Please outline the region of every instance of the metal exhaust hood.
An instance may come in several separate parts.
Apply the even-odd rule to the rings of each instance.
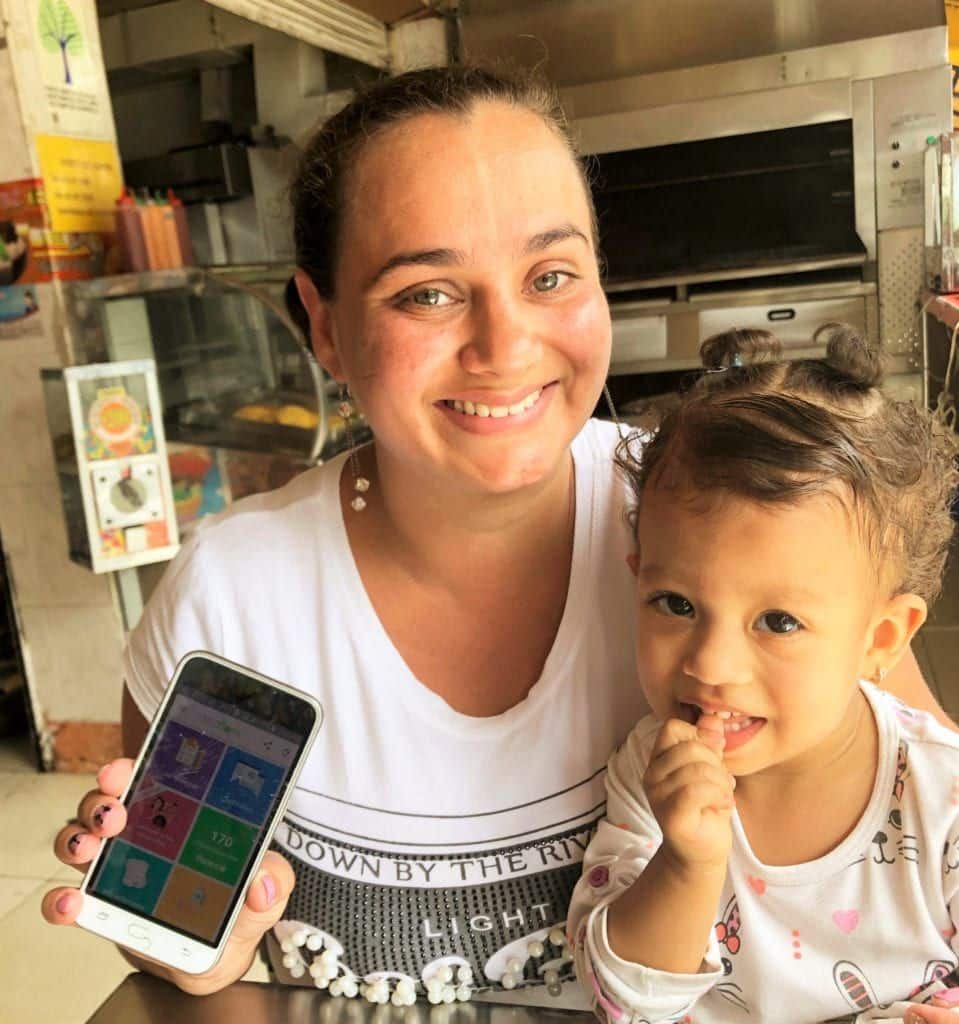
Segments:
[[[868,0],[696,0],[460,0],[460,27],[463,53],[470,58],[512,61],[526,67],[542,66],[550,78],[561,87],[703,66],[945,26],[944,0],[901,0],[879,4]]]

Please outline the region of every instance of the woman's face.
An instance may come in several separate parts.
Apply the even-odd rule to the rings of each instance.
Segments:
[[[563,144],[537,115],[499,103],[480,103],[467,118],[425,114],[388,129],[368,143],[357,162],[342,223],[335,301],[313,307],[314,339],[319,356],[331,373],[347,380],[377,435],[377,460],[391,459],[406,472],[481,493],[505,493],[545,481],[563,467],[566,449],[595,406],[608,368],[611,332],[608,308],[598,277],[587,197],[575,163]]]

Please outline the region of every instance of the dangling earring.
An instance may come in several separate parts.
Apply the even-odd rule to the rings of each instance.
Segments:
[[[347,441],[351,474],[353,478],[353,487],[357,494],[351,499],[350,504],[355,511],[360,512],[366,508],[367,502],[362,495],[370,489],[370,480],[359,473],[359,462],[354,443],[353,422],[355,415],[355,409],[348,385],[340,383],[340,389],[338,411],[343,420]]]
[[[882,687],[885,679],[888,674],[888,669],[878,666],[873,674],[872,682],[876,685]]]

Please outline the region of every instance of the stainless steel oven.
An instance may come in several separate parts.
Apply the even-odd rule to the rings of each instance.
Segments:
[[[776,331],[792,355],[808,354],[814,328],[828,319],[850,321],[883,347],[890,361],[890,389],[921,399],[923,375],[918,299],[923,281],[923,154],[927,138],[948,130],[951,120],[951,81],[943,0],[877,5],[857,0],[688,0],[680,5],[662,0],[557,0],[506,4],[504,0],[462,0],[462,37],[466,54],[543,64],[556,80],[592,177],[614,326],[613,382],[621,400],[631,394],[627,378],[696,367],[700,340],[728,326],[764,326]]]

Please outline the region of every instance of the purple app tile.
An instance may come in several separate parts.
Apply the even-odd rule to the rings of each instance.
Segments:
[[[176,722],[169,722],[152,756],[148,771],[156,782],[168,785],[181,793],[197,798],[201,798],[219,762],[224,746],[221,742]]]

